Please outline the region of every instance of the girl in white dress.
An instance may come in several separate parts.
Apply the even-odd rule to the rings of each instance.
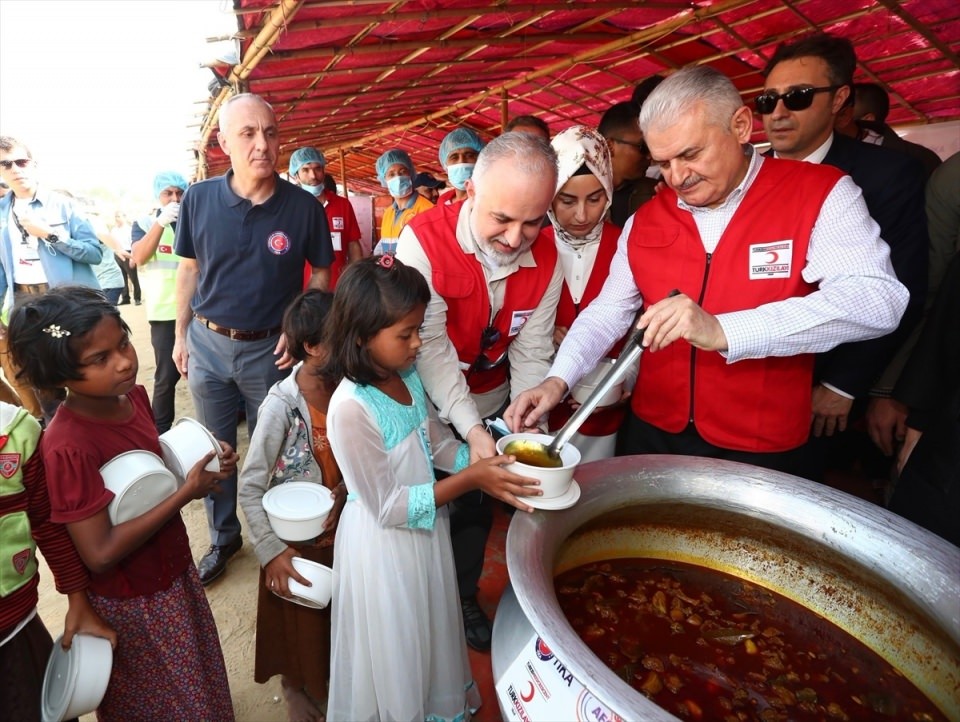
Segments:
[[[515,475],[501,468],[513,458],[501,455],[468,466],[469,450],[439,420],[413,367],[420,344],[419,330],[431,292],[422,276],[388,255],[353,262],[339,281],[326,328],[326,346],[332,351],[323,374],[342,379],[328,408],[328,435],[349,493],[335,541],[330,694],[327,715],[330,722],[468,720],[481,701],[472,679],[464,636],[445,504],[465,492],[480,489],[527,512],[522,496],[540,495],[536,480]],[[434,465],[453,474],[441,481],[434,481]]]

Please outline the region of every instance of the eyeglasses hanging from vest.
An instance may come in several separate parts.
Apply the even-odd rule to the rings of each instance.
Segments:
[[[507,358],[507,354],[506,350],[497,360],[492,361],[487,357],[485,352],[501,340],[501,331],[492,325],[482,329],[480,341],[480,352],[479,354],[468,370],[466,375],[468,379],[474,371],[487,371],[496,368],[506,362]]]

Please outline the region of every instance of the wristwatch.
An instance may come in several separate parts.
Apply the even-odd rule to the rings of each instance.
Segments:
[[[49,243],[54,243],[59,241],[60,240],[58,235],[51,232],[44,240]]]

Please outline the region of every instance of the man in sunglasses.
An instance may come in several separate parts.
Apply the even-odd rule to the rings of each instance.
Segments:
[[[896,327],[909,295],[893,274],[887,246],[883,244],[854,183],[836,169],[761,157],[749,144],[754,120],[732,81],[711,68],[702,66],[679,70],[655,89],[641,107],[640,123],[653,160],[660,167],[666,187],[637,210],[624,229],[606,282],[598,297],[578,316],[562,343],[546,380],[517,398],[503,416],[512,429],[527,425],[554,407],[630,327],[639,308],[646,306],[636,325],[645,330],[638,377],[627,418],[619,433],[617,454],[666,453],[729,459],[794,473],[802,467],[802,448],[809,434],[813,356],[840,343],[883,335]]]
[[[646,178],[645,174],[650,163],[638,120],[640,106],[631,101],[614,104],[604,112],[597,129],[606,140],[610,149],[614,191],[610,211],[611,222],[622,229],[628,218],[642,202],[652,197],[656,181]]]
[[[812,397],[813,406],[812,437],[807,458],[812,465],[805,475],[819,480],[824,473],[827,454],[837,441],[822,438],[841,434],[848,427],[851,414],[856,417],[862,414],[868,392],[878,383],[889,396],[898,371],[891,370],[892,380],[883,382],[879,377],[912,329],[919,323],[926,295],[929,245],[924,202],[925,172],[920,162],[905,154],[861,142],[833,131],[837,115],[852,101],[853,74],[857,63],[853,45],[845,38],[818,33],[778,46],[765,70],[765,89],[755,100],[775,157],[831,165],[847,173],[860,188],[871,216],[879,226],[881,238],[889,245],[893,267],[900,282],[910,291],[910,301],[897,330],[880,338],[841,345],[817,358]]]
[[[440,205],[415,217],[400,234],[396,257],[421,271],[432,290],[423,325],[417,367],[425,388],[440,414],[470,446],[471,461],[496,456],[494,439],[484,427],[484,420],[499,417],[510,398],[544,377],[553,353],[552,335],[563,279],[555,245],[540,234],[544,217],[554,195],[558,162],[550,143],[533,134],[512,132],[499,136],[484,147],[466,184],[467,200]],[[482,651],[490,648],[490,622],[476,601],[477,583],[482,572],[485,544],[492,522],[491,500],[478,492],[461,498],[451,506],[451,533],[467,644]]]
[[[50,287],[63,284],[78,284],[100,289],[93,269],[102,259],[101,245],[91,224],[74,206],[73,200],[41,185],[36,163],[26,145],[13,137],[0,136],[0,177],[11,191],[0,200],[0,297],[3,301],[0,329],[0,357],[7,380],[15,387],[24,408],[37,417],[44,415],[41,405],[32,387],[23,385],[16,380],[16,370],[7,352],[6,323],[10,310],[15,302],[29,295],[44,293]],[[47,412],[52,414],[56,404],[51,403]]]

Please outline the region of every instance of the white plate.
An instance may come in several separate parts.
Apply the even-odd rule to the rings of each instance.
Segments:
[[[276,596],[285,601],[290,602],[309,608],[321,610],[326,608],[330,605],[320,605],[319,603],[294,595],[290,597],[285,597],[275,590],[271,590]]]
[[[569,488],[566,493],[559,496],[545,499],[541,497],[522,497],[522,500],[530,506],[538,509],[547,510],[560,510],[572,507],[579,499],[581,495],[581,490],[576,480],[572,480]]]

